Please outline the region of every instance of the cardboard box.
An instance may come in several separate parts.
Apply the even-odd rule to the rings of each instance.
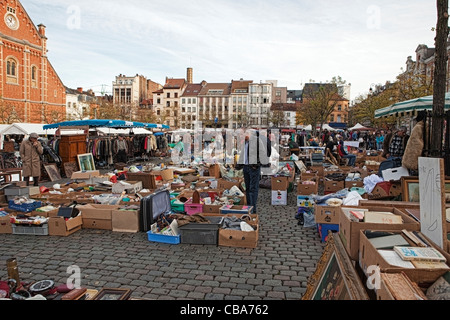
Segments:
[[[234,206],[226,205],[221,207],[220,212],[222,214],[252,214],[253,208],[252,206]]]
[[[386,181],[400,181],[402,177],[406,177],[409,176],[409,170],[403,167],[398,167],[400,168],[386,169],[382,171],[383,179]]]
[[[324,167],[322,166],[311,166],[310,169],[311,171],[316,172],[317,172],[317,175],[321,178],[325,177],[324,176]]]
[[[217,189],[227,190],[231,189],[234,186],[236,186],[243,190],[242,185],[242,184],[244,180],[243,178],[233,178],[233,181],[229,181],[224,179],[218,179]]]
[[[121,194],[119,193],[125,192],[128,194],[135,194],[139,192],[139,191],[143,189],[143,186],[142,181],[127,181],[123,183],[121,182],[115,183],[112,187],[112,193]]]
[[[318,172],[315,172],[314,171],[307,173],[308,172],[302,173],[301,174],[301,181],[316,180],[317,180],[318,176]]]
[[[404,268],[392,265],[387,262],[374,247],[368,239],[364,232],[368,230],[360,230],[360,244],[359,263],[361,268],[366,275],[368,275],[368,267],[373,266],[379,266],[381,272],[398,271],[402,271],[414,282],[415,282],[421,286],[427,287],[436,281],[440,277],[449,271],[449,269],[440,269]],[[447,266],[450,262],[450,255],[435,245],[430,239],[420,232],[419,235],[429,243],[437,250],[445,256],[447,260]],[[379,231],[384,231],[396,234],[402,234],[402,231],[382,230],[376,230]]]
[[[9,215],[7,216],[0,217],[0,234],[12,234],[12,228],[10,220],[11,218]]]
[[[324,206],[318,205],[314,205],[314,212],[317,225],[318,224],[332,224],[339,225],[341,212],[341,207]]]
[[[285,191],[272,190],[271,199],[271,205],[274,206],[286,206],[287,204],[288,193],[289,192]]]
[[[85,205],[76,207],[81,211],[83,222],[83,228],[89,229],[93,229],[112,230],[112,211],[117,209],[121,206],[113,205],[89,204]]]
[[[401,210],[396,208],[370,207],[349,207],[345,206],[340,208],[339,235],[346,250],[352,260],[357,261],[359,256],[360,230],[368,229],[373,230],[395,230],[400,231],[404,229],[411,231],[420,231],[420,224]],[[391,224],[393,225],[375,223],[357,222],[351,221],[343,212],[342,208],[353,208],[356,210],[363,208],[364,209],[369,209],[369,211],[386,212],[392,212],[393,214],[400,215],[405,223],[401,224]]]
[[[346,189],[350,189],[356,187],[363,188],[364,186],[364,182],[362,181],[345,181],[344,185]]]
[[[66,237],[80,230],[81,230],[83,222],[82,218],[80,215],[76,217],[66,221],[63,217],[50,217],[48,221],[49,235],[52,236],[59,236]]]
[[[100,171],[96,170],[92,170],[94,171],[82,171],[74,172],[71,177],[72,180],[88,180],[92,178],[93,177],[100,176]]]
[[[83,218],[83,223],[82,228],[85,229],[108,230],[112,230],[112,220],[102,220],[86,218]]]
[[[303,207],[312,208],[314,205],[314,200],[308,195],[309,196],[299,195],[297,197],[297,207]]]
[[[239,230],[223,229],[219,229],[218,242],[218,246],[230,247],[247,248],[252,249],[257,248],[259,236],[260,227],[259,223],[259,219],[257,215],[250,215],[252,221],[247,222],[257,230],[249,232],[244,232]],[[236,217],[241,218],[241,215]]]
[[[289,177],[272,177],[271,180],[271,190],[273,191],[277,190],[282,191],[287,191],[289,187]]]
[[[132,233],[136,233],[140,231],[140,225],[139,220],[140,222],[139,214],[140,216],[140,210],[112,210],[112,232]]]
[[[327,193],[334,193],[342,190],[345,189],[345,182],[343,181],[330,181],[325,180],[324,183],[324,192]]]
[[[299,183],[297,186],[297,195],[314,195],[318,194],[319,190],[319,186],[317,180],[315,185],[309,184],[303,184]]]
[[[116,205],[110,205],[92,204],[88,204],[83,206],[78,206],[77,208],[81,211],[83,219],[88,219],[107,220],[111,220],[112,218],[112,210],[116,210],[120,207]]]
[[[209,167],[209,176],[212,177],[216,177],[214,178],[219,179],[221,177],[220,166],[219,164],[214,164]]]

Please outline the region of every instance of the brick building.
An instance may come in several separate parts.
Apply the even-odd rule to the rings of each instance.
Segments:
[[[66,120],[66,88],[48,59],[47,52],[47,38],[45,34],[46,27],[42,24],[36,26],[18,0],[0,0],[0,15],[4,18],[0,20],[0,57],[2,62],[0,68],[0,122],[6,123],[17,122],[42,123],[49,123]]]

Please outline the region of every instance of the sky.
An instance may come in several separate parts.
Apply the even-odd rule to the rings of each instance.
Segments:
[[[112,83],[119,74],[130,76],[138,74],[163,85],[166,78],[185,78],[188,66],[194,68],[194,82],[199,83],[203,80],[212,83],[243,79],[256,81],[277,80],[280,87],[286,87],[290,90],[301,90],[304,84],[310,82],[328,82],[337,75],[351,85],[351,99],[367,94],[372,86],[395,80],[405,67],[408,55],[415,59],[415,51],[420,43],[433,47],[436,33],[432,31],[437,21],[436,2],[431,0],[313,0],[169,0],[76,0],[20,0],[35,24],[45,24],[48,39],[49,59],[64,84],[71,88],[94,89],[99,95],[101,91],[112,92]]]

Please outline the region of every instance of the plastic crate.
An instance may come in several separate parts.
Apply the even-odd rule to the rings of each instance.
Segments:
[[[39,226],[31,225],[18,225],[12,224],[12,234],[19,235],[38,235],[45,236],[49,234],[48,231],[48,224],[44,224]]]
[[[203,204],[196,204],[192,203],[192,199],[190,200],[184,204],[184,210],[186,213],[186,214],[191,216],[197,214],[203,213]]]
[[[218,245],[218,234],[219,230],[223,223],[225,217],[206,217],[211,222],[210,224],[192,223],[187,224],[179,228],[181,237],[181,244],[206,245]]]
[[[8,206],[10,209],[22,212],[27,212],[25,213],[31,212],[42,206],[42,202],[38,201],[36,201],[32,203],[15,204],[14,200],[9,200],[8,205]]]
[[[180,235],[176,236],[171,236],[159,234],[155,234],[150,231],[147,232],[148,238],[148,240],[151,242],[163,243],[167,244],[171,244],[175,245],[180,244],[181,241],[180,240],[181,236]]]
[[[171,201],[171,208],[174,213],[185,213],[185,206],[184,202],[183,204],[174,203],[178,200],[176,199],[175,199]]]

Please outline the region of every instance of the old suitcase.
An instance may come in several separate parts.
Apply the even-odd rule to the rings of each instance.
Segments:
[[[158,217],[162,214],[170,213],[172,209],[171,210],[170,191],[163,191],[157,192],[146,197],[141,200],[140,209],[141,211],[140,220],[141,218],[140,225],[142,229],[141,231],[146,232],[151,230],[151,225],[155,223]]]

